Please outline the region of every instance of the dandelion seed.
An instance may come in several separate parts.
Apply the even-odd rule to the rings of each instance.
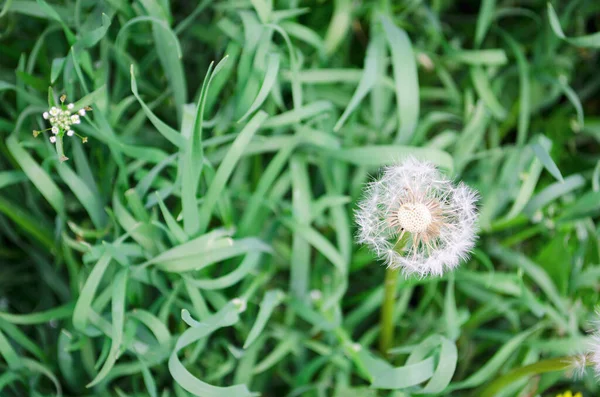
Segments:
[[[391,268],[401,269],[405,274],[416,274],[420,276],[439,275],[458,266],[460,262],[468,258],[476,239],[476,225],[477,213],[475,205],[478,197],[477,193],[462,183],[456,186],[439,172],[433,164],[410,158],[401,163],[384,169],[382,177],[378,180],[370,183],[356,213],[356,221],[359,227],[358,241],[370,247]],[[402,252],[398,252],[396,245],[402,238],[408,241]]]
[[[56,138],[55,136],[51,136],[49,139],[51,143],[55,143],[56,142]]]

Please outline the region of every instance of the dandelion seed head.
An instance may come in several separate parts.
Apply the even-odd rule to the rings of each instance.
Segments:
[[[476,204],[478,197],[477,193],[462,183],[455,185],[440,173],[432,163],[419,161],[413,158],[409,158],[401,163],[384,168],[381,177],[366,187],[364,196],[355,215],[358,226],[358,241],[368,246],[385,262],[388,267],[401,269],[405,274],[416,274],[422,277],[429,275],[442,275],[445,271],[453,269],[468,258],[476,239],[476,223],[477,217]],[[408,241],[402,249],[398,247],[399,240]]]
[[[401,206],[396,213],[398,223],[403,230],[412,233],[420,233],[425,232],[432,222],[432,215],[428,207],[423,204],[418,202],[414,203],[409,202]]]

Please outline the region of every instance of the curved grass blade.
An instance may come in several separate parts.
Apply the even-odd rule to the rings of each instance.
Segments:
[[[203,397],[248,397],[258,395],[255,393],[251,393],[246,386],[241,384],[227,387],[220,387],[211,385],[202,381],[196,377],[185,368],[177,356],[178,352],[187,346],[198,341],[205,339],[218,329],[234,325],[239,321],[238,310],[235,304],[229,303],[218,312],[209,318],[197,324],[198,326],[187,329],[178,339],[175,348],[169,358],[168,365],[169,371],[174,379],[182,388],[196,396]],[[183,315],[189,316],[186,310]]]
[[[326,152],[330,157],[357,165],[366,166],[379,166],[388,165],[400,161],[408,156],[413,156],[420,159],[430,161],[442,168],[449,170],[451,173],[454,169],[454,162],[451,156],[447,152],[431,148],[422,148],[398,145],[366,145],[359,147],[338,149],[336,150],[327,150]]]
[[[191,280],[191,283],[197,287],[204,290],[221,290],[231,286],[237,283],[250,274],[256,267],[262,255],[262,252],[252,252],[247,255],[239,266],[233,271],[223,276],[217,278],[197,279]]]
[[[549,1],[547,4],[547,10],[550,23],[552,29],[555,34],[560,38],[574,45],[582,47],[596,48],[600,48],[600,31],[589,35],[568,38],[563,31],[559,20],[553,7]]]
[[[285,296],[283,292],[279,290],[272,290],[266,292],[259,306],[259,312],[255,321],[244,343],[243,348],[246,349],[251,346],[254,342],[261,334],[275,307],[281,303]]]
[[[530,145],[533,151],[547,171],[551,173],[559,182],[565,182],[560,171],[555,163],[551,157],[549,152],[553,143],[548,138],[543,135],[539,135],[535,141]]]
[[[272,88],[277,79],[278,75],[280,60],[278,53],[269,54],[264,79],[259,91],[255,99],[248,110],[238,121],[238,123],[244,121],[246,118],[260,107],[266,99]]]
[[[85,334],[85,330],[91,308],[91,304],[101,279],[111,260],[111,255],[104,253],[92,270],[85,283],[77,301],[73,313],[73,325],[75,329]]]
[[[387,16],[382,16],[382,22],[391,54],[397,102],[397,108],[399,123],[399,127],[395,141],[404,144],[410,141],[418,122],[420,105],[419,100],[419,84],[417,70],[416,60],[410,39],[406,32],[395,25]]]
[[[198,229],[201,233],[205,231],[210,221],[214,207],[222,192],[236,165],[253,136],[267,118],[267,114],[260,110],[247,124],[240,132],[230,148],[227,154],[219,166],[212,183],[210,184],[199,212],[199,225]]]
[[[13,134],[7,139],[6,144],[13,157],[21,167],[23,171],[52,207],[55,209],[59,216],[65,217],[65,208],[64,197],[61,191],[44,169],[39,166],[37,162],[30,156],[28,152],[23,149],[21,145],[16,139]]]
[[[73,313],[74,305],[72,302],[67,304],[41,312],[26,314],[15,314],[3,312],[0,312],[0,318],[14,324],[26,325],[46,323],[50,321],[57,320],[69,317]]]
[[[351,99],[333,129],[334,131],[338,131],[342,127],[346,120],[356,109],[360,103],[372,89],[374,87],[377,80],[377,65],[380,60],[377,57],[376,47],[372,42],[367,48],[364,64],[364,68],[361,79]]]
[[[131,89],[133,94],[140,104],[144,112],[148,118],[155,127],[165,138],[178,147],[183,147],[185,144],[185,140],[181,134],[158,118],[140,97],[138,92],[137,83],[134,71],[134,66],[130,65],[131,85]]]
[[[89,388],[97,384],[102,381],[113,367],[118,357],[120,348],[123,340],[125,307],[126,302],[125,299],[128,277],[128,269],[123,269],[117,273],[113,282],[112,297],[112,328],[111,339],[112,337],[111,347],[107,357],[101,369],[93,380],[85,386]]]

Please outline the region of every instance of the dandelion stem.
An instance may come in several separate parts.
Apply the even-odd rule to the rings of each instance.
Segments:
[[[389,267],[386,270],[384,284],[384,294],[383,303],[381,308],[380,327],[380,335],[379,346],[381,353],[387,356],[389,349],[393,347],[395,327],[394,320],[394,310],[396,301],[399,270]],[[409,238],[408,233],[404,233],[399,239],[394,248],[400,252],[404,247]]]

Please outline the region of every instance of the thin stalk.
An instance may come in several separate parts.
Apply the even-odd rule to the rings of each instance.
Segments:
[[[389,349],[393,347],[395,330],[394,317],[394,309],[396,301],[398,279],[399,273],[398,269],[388,268],[386,270],[384,282],[384,296],[381,309],[380,324],[380,332],[379,349],[384,356],[387,356]],[[408,237],[408,232],[396,243],[395,249],[399,251],[405,247]]]

